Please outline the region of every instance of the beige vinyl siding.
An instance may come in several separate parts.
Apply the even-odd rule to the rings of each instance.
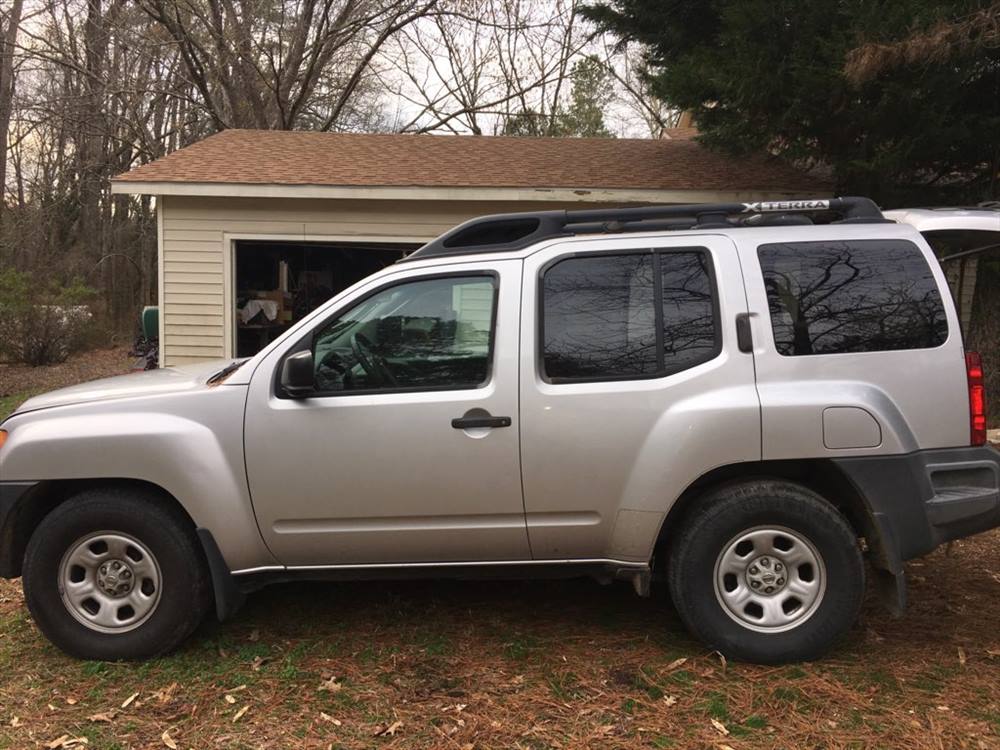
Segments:
[[[587,207],[583,202],[570,204],[464,201],[226,198],[174,196],[159,196],[158,209],[162,214],[161,265],[163,297],[161,303],[164,333],[161,349],[162,364],[173,365],[232,355],[232,311],[228,309],[232,292],[227,273],[231,273],[231,243],[241,238],[274,238],[279,241],[336,241],[423,242],[470,218],[490,213]]]

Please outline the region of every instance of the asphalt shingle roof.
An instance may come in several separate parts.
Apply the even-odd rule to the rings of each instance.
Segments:
[[[829,191],[829,184],[774,159],[759,156],[735,158],[710,151],[689,139],[658,140],[624,139],[503,137],[435,135],[322,133],[298,131],[227,130],[114,178],[118,182],[154,182],[268,185],[569,188],[574,189],[733,190]]]

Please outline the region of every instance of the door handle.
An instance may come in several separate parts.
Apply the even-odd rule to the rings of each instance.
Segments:
[[[464,417],[452,419],[451,426],[456,429],[489,428],[493,428],[510,427],[512,423],[511,417],[501,416],[475,416],[473,417]]]
[[[736,317],[736,321],[737,343],[739,351],[743,353],[753,353],[753,340],[749,313],[739,313]]]

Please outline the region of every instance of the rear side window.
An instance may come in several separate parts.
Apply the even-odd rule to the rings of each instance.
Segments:
[[[925,257],[913,243],[902,240],[863,240],[844,242],[809,242],[762,245],[758,251],[766,289],[775,343],[779,354],[791,356],[933,348],[945,343],[948,332],[945,310],[939,290]]]
[[[554,382],[633,379],[660,377],[685,369],[717,356],[719,344],[713,282],[708,254],[700,249],[664,252],[638,252],[609,255],[589,255],[566,258],[547,269],[542,279],[542,330],[544,375]]]

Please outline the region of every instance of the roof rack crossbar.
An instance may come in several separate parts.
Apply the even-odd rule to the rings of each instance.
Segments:
[[[548,211],[491,215],[473,219],[449,231],[410,254],[403,260],[414,260],[440,256],[509,251],[522,249],[542,240],[562,236],[603,232],[640,231],[644,228],[673,229],[750,226],[762,216],[780,214],[822,214],[831,212],[850,222],[884,221],[881,211],[872,200],[862,197],[842,197],[825,199],[805,199],[735,203],[668,205],[655,205],[639,207]]]

